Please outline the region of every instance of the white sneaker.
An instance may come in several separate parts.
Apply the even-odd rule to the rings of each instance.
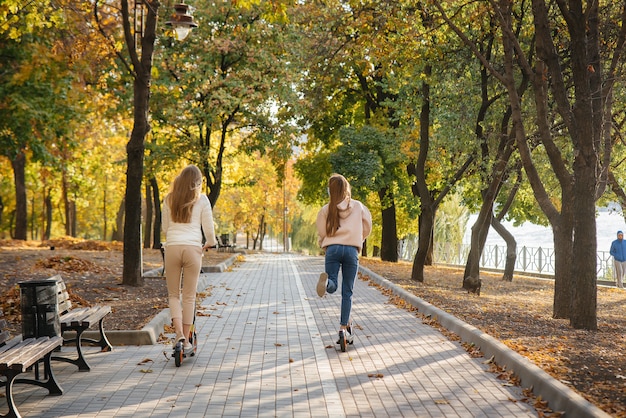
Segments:
[[[184,345],[185,342],[185,338],[183,337],[178,337],[174,339],[173,344],[173,349],[177,348],[176,347],[179,342]]]
[[[353,338],[352,329],[349,325],[348,329],[342,330],[339,331],[339,338],[336,344],[341,344],[341,338],[345,338],[345,343],[349,344],[353,344]]]
[[[328,278],[328,274],[324,272],[320,274],[320,275],[316,289],[318,296],[322,297],[325,295],[326,291],[327,282]]]

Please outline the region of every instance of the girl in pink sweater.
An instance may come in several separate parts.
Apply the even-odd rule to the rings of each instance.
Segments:
[[[350,186],[348,182],[342,175],[334,174],[330,177],[328,184],[328,190],[330,201],[319,211],[316,222],[319,245],[325,249],[325,272],[321,274],[317,286],[317,293],[321,298],[326,293],[332,294],[338,289],[338,277],[340,269],[342,274],[342,296],[340,320],[339,340],[342,350],[345,351],[345,344],[353,344],[352,330],[350,317],[354,284],[358,270],[358,258],[363,243],[371,232],[372,222],[371,214],[367,207],[357,200],[352,199]]]

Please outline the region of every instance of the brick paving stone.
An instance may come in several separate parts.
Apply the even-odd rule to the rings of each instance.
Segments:
[[[355,326],[355,343],[343,354],[336,343],[341,295],[337,293],[319,298],[314,289],[323,266],[323,258],[288,254],[256,254],[245,256],[245,261],[234,265],[232,271],[207,274],[209,285],[199,306],[197,319],[198,355],[185,359],[181,367],[175,368],[170,345],[138,346],[117,346],[109,353],[89,351],[90,373],[78,372],[75,366],[54,361],[53,369],[64,391],[62,396],[47,396],[44,389],[26,385],[15,385],[15,400],[23,417],[195,417],[216,416],[249,417],[385,417],[390,416],[429,417],[534,417],[537,413],[523,401],[520,388],[509,387],[495,377],[479,359],[471,358],[458,343],[450,341],[437,330],[426,325],[414,314],[396,307],[376,288],[361,280],[356,281],[353,303],[353,319]]]

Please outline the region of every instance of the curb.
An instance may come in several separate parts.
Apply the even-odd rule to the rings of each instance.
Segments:
[[[564,411],[567,417],[595,417],[610,418],[611,416],[603,411],[570,388],[548,374],[529,360],[508,347],[500,341],[423,300],[381,276],[364,267],[358,266],[361,272],[369,276],[370,280],[391,291],[416,308],[421,314],[433,318],[443,327],[459,336],[463,341],[473,344],[480,349],[486,358],[494,357],[495,362],[499,365],[513,371],[519,378],[523,387],[532,387],[534,394],[549,402],[550,408],[554,411]]]
[[[153,345],[157,344],[160,334],[163,332],[164,326],[170,322],[169,308],[165,308],[153,317],[151,321],[140,330],[105,330],[105,333],[110,343],[115,346],[132,345]],[[234,262],[241,253],[237,253],[224,261],[216,265],[208,266],[203,267],[199,279],[197,287],[198,292],[205,290],[210,284],[208,273],[220,273],[226,271]],[[83,338],[99,339],[99,331],[84,331]],[[162,268],[145,272],[144,277],[156,277],[161,275]],[[67,333],[67,337],[71,337],[71,333]]]

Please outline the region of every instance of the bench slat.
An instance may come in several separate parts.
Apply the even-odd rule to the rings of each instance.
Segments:
[[[67,313],[71,308],[71,302],[68,300],[64,300],[66,301],[60,301],[58,304],[58,310],[60,315]]]
[[[86,324],[92,325],[98,322],[107,315],[112,312],[110,306],[99,306],[93,308],[88,312],[88,316],[83,320],[83,324],[88,325]]]
[[[57,302],[59,314],[64,314],[71,310],[72,306],[69,294],[65,283],[59,274],[50,278],[56,280],[57,284]]]
[[[60,321],[63,327],[88,327],[94,324],[111,312],[110,306],[96,306],[96,307],[76,309],[60,317]]]
[[[7,341],[10,339],[10,334],[8,330],[6,330],[0,332],[0,346],[1,346]],[[4,327],[0,327],[0,329],[2,328]]]
[[[25,350],[20,346],[16,347],[16,349],[19,353],[16,358],[14,358],[7,364],[7,368],[9,367],[13,370],[17,371],[21,373],[25,372],[27,369],[44,356],[62,345],[62,337],[40,337],[40,338],[30,343]],[[0,363],[0,369],[3,369],[4,364]]]
[[[83,316],[85,307],[80,309],[76,309],[69,312],[60,316],[60,321],[62,325],[69,325]]]
[[[3,346],[0,346],[0,356],[4,353],[12,349],[16,346],[20,344],[22,340],[21,335],[20,336],[14,337],[6,342]]]
[[[12,363],[22,355],[28,356],[30,351],[34,347],[36,342],[35,338],[30,338],[20,342],[9,349],[0,354],[0,370],[3,369],[9,368]],[[46,339],[49,337],[41,337]]]

